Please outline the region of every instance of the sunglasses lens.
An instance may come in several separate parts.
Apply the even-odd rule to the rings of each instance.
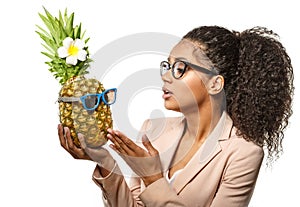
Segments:
[[[95,108],[99,102],[99,99],[97,95],[91,94],[90,95],[86,95],[84,99],[84,104],[86,108],[87,109],[91,110]]]
[[[109,105],[114,103],[116,99],[116,91],[112,89],[111,90],[107,90],[104,94],[103,97],[105,100],[106,104],[107,104]]]

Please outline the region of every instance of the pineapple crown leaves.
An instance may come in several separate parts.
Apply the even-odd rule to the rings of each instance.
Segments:
[[[74,18],[74,12],[68,16],[66,8],[63,16],[60,10],[59,12],[59,16],[55,17],[48,11],[43,7],[45,12],[45,16],[39,13],[39,16],[45,25],[48,31],[47,31],[40,26],[36,25],[38,29],[37,33],[43,41],[42,45],[47,51],[40,52],[52,60],[45,62],[49,67],[49,71],[54,74],[54,78],[59,79],[59,83],[63,85],[67,80],[73,77],[86,74],[88,73],[89,63],[93,61],[89,58],[89,54],[88,47],[85,45],[83,49],[86,51],[86,57],[84,60],[76,62],[76,64],[69,64],[66,62],[66,58],[59,57],[58,49],[63,46],[63,43],[66,38],[71,38],[74,40],[78,39],[83,40],[85,32],[86,31],[82,32],[82,28],[81,23],[79,25],[73,26]],[[84,44],[86,44],[89,40],[89,38],[84,39]]]

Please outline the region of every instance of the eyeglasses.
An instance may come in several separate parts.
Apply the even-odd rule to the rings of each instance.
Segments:
[[[114,104],[116,100],[116,95],[117,89],[115,88],[111,88],[113,89],[108,89],[103,92],[99,94],[87,94],[83,96],[79,97],[60,97],[58,98],[58,102],[76,102],[81,101],[81,102],[83,106],[86,110],[95,110],[99,105],[102,100],[104,104],[109,105]]]
[[[162,77],[168,70],[172,69],[172,74],[175,79],[179,79],[183,76],[186,71],[188,66],[192,68],[207,74],[215,75],[219,74],[215,71],[213,71],[202,67],[188,62],[181,60],[177,60],[179,61],[175,61],[172,65],[168,62],[166,61],[162,61],[160,65],[160,73]]]

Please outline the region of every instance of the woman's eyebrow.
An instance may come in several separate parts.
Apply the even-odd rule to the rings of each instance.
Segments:
[[[172,57],[172,58],[176,59],[174,60],[176,61],[180,60],[189,61],[184,57]],[[171,60],[171,57],[167,57],[169,58],[167,58],[168,62],[172,61]]]
[[[175,58],[175,60],[180,60],[189,61],[184,57],[179,57]]]

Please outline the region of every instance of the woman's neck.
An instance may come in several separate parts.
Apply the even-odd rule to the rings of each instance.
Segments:
[[[222,111],[220,108],[217,110],[213,110],[211,106],[207,106],[209,107],[202,107],[196,111],[192,111],[184,113],[184,115],[186,119],[186,123],[185,138],[188,139],[194,139],[194,144],[200,144],[204,142],[206,138],[216,126],[219,120],[222,115]]]
[[[202,110],[195,111],[189,110],[191,111],[185,111],[184,116],[185,116],[186,124],[182,139],[181,139],[176,152],[173,159],[169,174],[170,178],[177,170],[184,168],[201,146],[211,132],[216,126],[223,112],[219,107],[219,111],[214,111],[210,108],[201,107]]]

